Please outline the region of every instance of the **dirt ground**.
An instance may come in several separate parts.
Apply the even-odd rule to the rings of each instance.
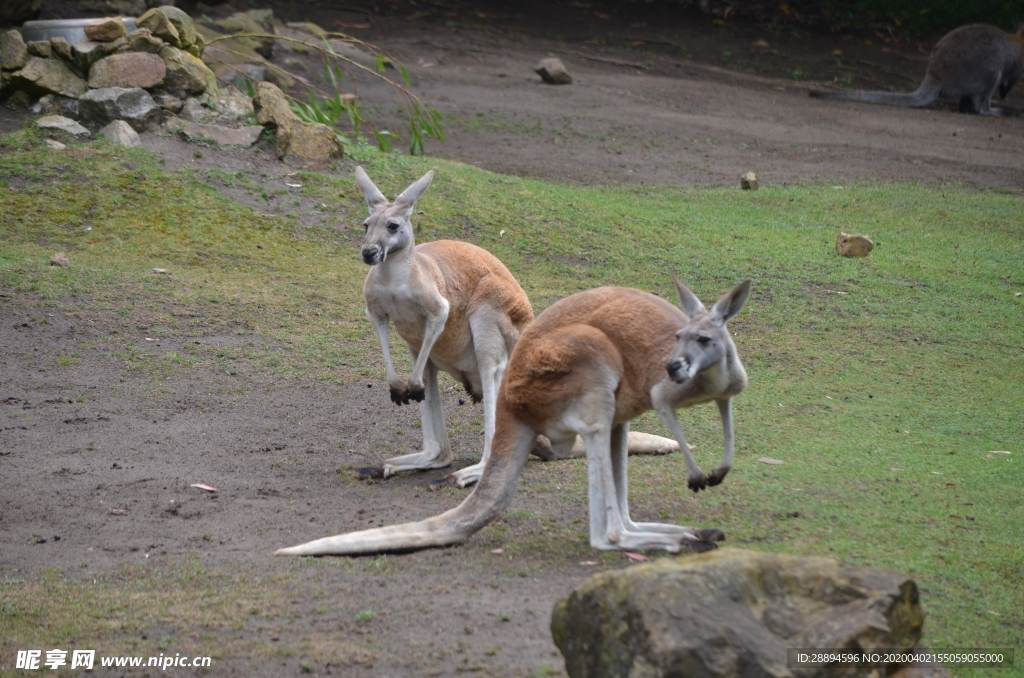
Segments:
[[[598,568],[581,566],[575,553],[530,554],[516,559],[490,553],[503,544],[484,531],[465,546],[390,557],[386,575],[369,566],[297,568],[294,561],[269,557],[273,549],[323,535],[424,517],[456,505],[462,493],[424,491],[439,471],[367,485],[347,480],[343,470],[377,461],[368,443],[382,437],[415,447],[418,410],[391,405],[383,382],[333,386],[245,374],[187,373],[155,384],[96,347],[103,336],[147,334],[144,319],[82,311],[70,299],[54,310],[30,298],[0,294],[0,476],[0,572],[11,578],[54,567],[73,578],[111,571],[125,564],[156,566],[196,555],[205,566],[264,577],[291,572],[290,621],[247,624],[236,637],[295,646],[308,639],[349,638],[358,648],[343,667],[287,653],[272,662],[235,657],[218,660],[211,675],[449,675],[472,668],[484,675],[523,675],[564,666],[547,630],[552,604]],[[409,64],[415,92],[446,115],[446,143],[429,142],[428,152],[505,173],[584,183],[630,182],[731,183],[752,169],[763,184],[871,179],[963,184],[1019,191],[1024,187],[1022,119],[962,115],[942,106],[913,110],[808,99],[807,89],[851,72],[857,86],[911,89],[923,74],[928,42],[891,42],[872,34],[834,35],[763,26],[721,26],[663,3],[621,5],[621,14],[573,4],[509,3],[366,5],[355,12],[284,2],[271,5],[286,20],[310,20],[378,44]],[[256,169],[278,177],[290,171],[261,152],[206,149],[201,160],[181,138],[144,134],[143,144],[168,160],[168,167]],[[562,508],[551,493],[537,490],[556,471],[532,462],[511,511],[539,505],[563,526],[585,516],[585,506]],[[163,335],[144,350],[167,353],[189,340],[211,345],[257,340],[222,329],[202,337]],[[531,70],[538,58],[559,54],[576,80],[570,86],[544,86]],[[461,393],[449,389],[444,402],[450,420],[472,430],[481,407],[456,403]],[[388,121],[395,103],[379,85],[360,88],[363,100]],[[479,435],[463,433],[453,439],[462,466],[479,455]],[[29,115],[26,111],[1,109],[0,132],[19,128]],[[68,350],[81,353],[80,365],[61,368],[55,358]],[[1018,87],[1007,104],[1024,110],[1024,89]],[[330,612],[316,612],[323,590],[333,599]],[[837,69],[835,50],[839,50],[853,71]],[[224,15],[232,9],[222,4],[202,10]],[[356,621],[356,612],[373,609],[373,619]],[[215,486],[216,494],[190,487],[194,482]],[[62,13],[60,4],[47,4],[50,19]],[[536,534],[547,528],[531,523],[520,528]]]

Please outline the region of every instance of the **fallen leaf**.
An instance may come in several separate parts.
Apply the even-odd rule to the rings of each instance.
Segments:
[[[595,16],[602,19],[609,19],[610,15],[604,13],[598,12],[594,11],[596,12],[593,12],[594,16]]]
[[[159,274],[167,274],[169,271],[167,269],[159,268],[156,268],[152,269],[153,272]]]
[[[578,565],[585,566],[595,566],[600,564],[599,561],[581,561]]]
[[[302,187],[302,184],[298,184],[288,183],[286,181],[286,185],[290,187],[298,188]]]
[[[1019,292],[1014,294],[1014,298],[1020,297],[1020,296],[1024,295],[1024,292]]]
[[[194,483],[189,486],[193,487],[210,492],[218,492],[217,488],[201,483]]]
[[[764,457],[757,460],[759,462],[771,465],[781,465],[786,463],[784,461],[771,458],[767,457]]]
[[[941,475],[941,473],[939,472],[933,472],[935,471],[931,472],[932,474],[937,475]]]
[[[963,516],[958,515],[954,514],[949,514],[949,517],[955,519],[962,520],[964,519]]]
[[[635,561],[646,561],[649,559],[644,555],[630,552],[626,552],[627,557]]]
[[[957,485],[954,483],[946,483],[945,486],[948,487],[954,487]]]
[[[839,49],[835,49],[837,50],[833,50],[832,55],[837,56],[842,56],[842,51]]]
[[[631,46],[637,46],[645,44],[645,41],[641,40],[636,40],[631,42]]]
[[[152,338],[147,337],[146,336],[145,341],[151,342],[156,341],[156,340]]]
[[[432,62],[428,62],[421,64],[421,67],[428,68],[426,67],[431,67],[435,64]]]
[[[769,43],[763,39],[759,39],[752,44],[753,46],[759,48],[769,48]]]
[[[501,230],[499,234],[499,237],[503,237],[506,231],[505,230]]]
[[[1009,451],[992,451],[991,454],[1006,454],[1008,455],[1012,453]]]
[[[495,555],[500,555],[504,554],[504,552],[503,548],[498,548],[490,551],[489,553]]]
[[[335,24],[346,28],[350,28],[365,29],[370,28],[370,24],[368,23],[351,24],[336,20]]]

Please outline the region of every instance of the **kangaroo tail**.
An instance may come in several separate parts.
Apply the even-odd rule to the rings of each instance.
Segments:
[[[296,546],[275,551],[275,555],[309,556],[369,554],[392,551],[405,551],[444,546],[463,542],[500,514],[513,498],[520,474],[532,449],[536,434],[504,412],[499,397],[498,408],[498,419],[490,458],[474,491],[458,506],[437,516],[425,520],[327,537]]]
[[[908,107],[922,107],[931,103],[939,96],[941,85],[927,76],[917,90],[911,93],[897,93],[874,91],[820,91],[812,90],[808,93],[811,97],[836,100],[842,100]]]

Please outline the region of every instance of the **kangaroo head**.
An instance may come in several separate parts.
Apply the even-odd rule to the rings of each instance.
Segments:
[[[673,276],[681,307],[688,319],[684,327],[676,332],[677,344],[669,359],[666,368],[669,377],[674,381],[681,383],[721,362],[732,343],[726,323],[742,310],[750,294],[750,280],[745,280],[717,301],[709,313],[695,294]]]
[[[384,262],[389,254],[408,248],[412,248],[415,244],[413,230],[409,219],[418,200],[430,185],[434,171],[429,171],[394,200],[391,204],[374,184],[363,169],[357,166],[355,171],[357,184],[367,203],[369,210],[369,216],[364,222],[366,233],[361,248],[363,262],[372,266]]]

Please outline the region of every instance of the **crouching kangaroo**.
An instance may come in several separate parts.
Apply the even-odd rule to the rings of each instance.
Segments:
[[[367,314],[380,340],[392,401],[398,404],[420,401],[424,450],[386,460],[383,464],[356,470],[358,479],[385,478],[402,471],[443,468],[455,461],[445,427],[438,381],[438,370],[446,372],[462,384],[475,402],[484,401],[484,447],[481,461],[430,485],[433,490],[445,485],[461,487],[477,481],[490,454],[495,428],[495,405],[497,391],[511,354],[523,331],[534,319],[531,304],[518,282],[498,259],[485,250],[468,243],[444,240],[416,245],[410,219],[415,205],[432,182],[433,172],[428,172],[390,203],[360,166],[355,169],[357,184],[369,207],[361,253],[363,261],[371,266],[363,288]],[[389,324],[393,322],[412,353],[414,363],[408,378],[400,377],[393,366],[389,345]],[[675,441],[645,434],[634,434],[629,444],[633,452],[664,453],[677,449]],[[543,440],[535,452],[544,459],[554,458]]]
[[[490,455],[476,489],[458,507],[426,520],[329,537],[277,551],[278,555],[351,555],[442,546],[464,541],[498,515],[513,499],[520,474],[539,435],[547,436],[556,455],[568,455],[578,435],[583,438],[588,466],[590,541],[592,548],[603,550],[708,550],[724,537],[720,531],[656,523],[634,523],[629,516],[627,484],[627,441],[630,420],[652,408],[673,432],[687,460],[689,487],[695,491],[721,482],[731,468],[734,450],[731,399],[747,387],[747,377],[725,324],[742,309],[751,291],[748,279],[720,299],[709,312],[689,289],[675,281],[683,312],[662,299],[635,289],[605,287],[578,293],[552,305],[525,329],[512,355],[497,395],[495,433]],[[709,476],[694,461],[676,418],[675,409],[712,401],[718,405],[724,432],[724,458]]]
[[[925,78],[917,90],[907,94],[870,91],[829,92],[811,91],[810,96],[814,97],[911,107],[925,107],[938,98],[960,100],[960,111],[988,115],[1000,115],[1000,109],[991,108],[990,101],[997,88],[1003,100],[1024,70],[1024,25],[1013,35],[990,25],[976,24],[957,28],[941,38],[930,54]]]

